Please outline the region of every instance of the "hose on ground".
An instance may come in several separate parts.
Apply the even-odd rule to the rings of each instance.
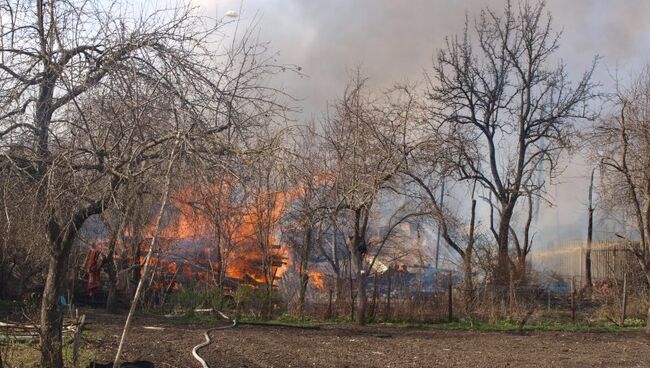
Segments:
[[[232,324],[225,326],[216,327],[206,330],[204,334],[205,341],[195,346],[192,350],[192,354],[195,359],[202,365],[202,368],[210,368],[204,359],[198,354],[198,350],[210,344],[211,340],[209,335],[212,331],[228,329],[236,327],[237,323],[237,319],[232,319],[227,316],[223,313],[219,311],[216,312],[223,318],[231,322]]]

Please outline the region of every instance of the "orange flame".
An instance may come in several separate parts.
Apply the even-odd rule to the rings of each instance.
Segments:
[[[308,271],[309,279],[313,286],[317,288],[317,289],[324,290],[326,287],[326,278],[324,273],[316,271]]]
[[[225,277],[242,282],[273,283],[280,279],[284,273],[293,266],[292,252],[287,245],[281,242],[279,236],[280,232],[279,223],[288,206],[296,198],[305,194],[303,188],[298,186],[286,192],[259,192],[249,205],[242,207],[228,203],[231,187],[227,182],[225,185],[202,188],[187,186],[170,196],[173,207],[171,219],[167,218],[158,235],[161,247],[161,254],[181,256],[185,257],[181,265],[174,261],[162,259],[151,259],[150,267],[159,262],[157,271],[169,274],[159,279],[176,277],[178,273],[187,280],[194,280],[204,282],[214,282],[216,278],[214,273],[218,266],[218,261],[215,261],[217,244],[221,244]],[[213,245],[204,246],[199,254],[197,249],[170,249],[171,245],[186,240],[196,240],[207,241]],[[326,280],[324,273],[316,271],[308,271],[312,285],[320,289],[325,288]],[[144,237],[151,238],[154,232],[154,224],[149,224],[143,229]],[[145,254],[148,249],[148,244],[141,244],[139,254]],[[133,228],[127,228],[124,235],[133,236],[134,232]],[[315,179],[320,182],[328,181],[332,178],[326,176]],[[218,217],[219,221],[218,232],[214,219]],[[144,263],[144,257],[140,256],[140,264]]]

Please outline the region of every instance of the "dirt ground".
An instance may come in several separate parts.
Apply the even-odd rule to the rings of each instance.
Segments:
[[[199,351],[211,367],[463,367],[650,367],[650,340],[639,333],[585,333],[539,332],[522,334],[498,332],[458,331],[373,326],[362,328],[350,326],[322,327],[318,329],[304,329],[289,327],[241,325],[234,329],[215,331],[211,334],[213,343]],[[161,317],[138,317],[124,356],[131,360],[150,360],[158,367],[201,367],[191,356],[192,347],[202,341],[203,330],[214,326],[200,325],[184,326]],[[119,331],[123,318],[103,315],[89,318],[86,342],[96,353],[99,360],[109,360],[116,348]]]

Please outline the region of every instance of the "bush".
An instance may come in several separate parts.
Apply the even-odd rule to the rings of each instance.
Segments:
[[[267,290],[265,287],[255,287],[246,285],[242,285],[237,290],[234,296],[234,301],[237,318],[243,315],[248,315],[256,317],[271,318],[279,313],[285,312],[284,304],[281,296],[278,290],[274,289]]]
[[[221,310],[224,306],[228,307],[230,306],[225,305],[228,299],[221,290],[217,288],[203,287],[196,285],[190,285],[173,292],[169,297],[169,304],[175,307],[179,307],[188,312],[191,313],[197,308],[211,308],[217,310]]]

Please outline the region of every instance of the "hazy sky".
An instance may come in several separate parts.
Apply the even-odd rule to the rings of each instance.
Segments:
[[[271,43],[271,48],[279,52],[280,62],[299,65],[307,77],[284,75],[280,81],[289,93],[298,98],[303,111],[297,118],[304,119],[320,115],[328,102],[341,94],[353,68],[361,65],[373,88],[385,88],[396,82],[420,80],[424,71],[430,68],[433,53],[444,44],[444,36],[456,34],[462,30],[466,12],[471,17],[486,5],[500,11],[506,3],[502,0],[416,0],[406,1],[384,0],[334,0],[328,1],[304,0],[204,0],[200,4],[206,14],[218,14],[221,18],[228,10],[238,10],[242,6],[241,19],[248,22],[257,14],[260,18],[261,39]],[[547,7],[553,16],[555,30],[563,30],[559,56],[566,62],[573,77],[577,79],[596,54],[602,57],[596,76],[605,86],[612,84],[610,74],[619,69],[621,74],[628,75],[648,61],[650,50],[650,0],[548,0]],[[586,186],[590,165],[580,158],[574,158],[557,188],[556,207],[542,209],[538,227],[542,241],[551,242],[559,235],[563,240],[585,238],[586,229]],[[556,195],[555,186],[548,189],[551,195]]]

